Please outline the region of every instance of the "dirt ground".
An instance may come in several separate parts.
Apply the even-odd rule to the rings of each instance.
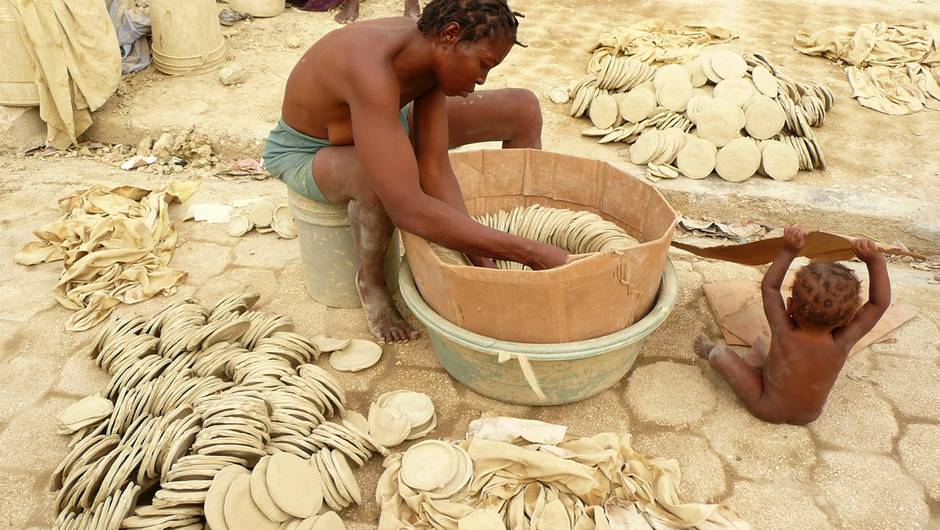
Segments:
[[[760,278],[762,270],[697,259],[674,252],[681,288],[675,311],[647,341],[633,370],[615,387],[577,404],[543,408],[509,405],[479,396],[456,382],[439,366],[427,337],[406,345],[385,347],[381,363],[361,373],[338,375],[350,393],[351,407],[362,412],[376,395],[394,389],[418,389],[431,395],[441,419],[434,437],[459,438],[483,411],[563,423],[580,435],[609,431],[630,432],[637,450],[678,460],[683,471],[682,494],[692,500],[725,502],[758,529],[827,528],[940,528],[940,286],[927,283],[932,274],[899,263],[891,266],[894,298],[919,308],[921,314],[898,330],[892,340],[853,355],[842,372],[823,415],[808,427],[767,425],[749,416],[721,380],[691,352],[691,340],[698,334],[720,335],[702,292],[702,282]],[[581,73],[588,56],[584,49],[603,29],[651,17],[686,23],[721,24],[743,35],[731,46],[741,50],[763,50],[793,78],[826,81],[840,100],[819,134],[832,166],[828,172],[803,173],[787,184],[758,178],[737,186],[717,179],[664,181],[657,185],[677,208],[692,216],[708,214],[728,221],[752,219],[778,226],[794,220],[813,227],[868,234],[928,251],[940,250],[940,186],[936,185],[940,161],[932,138],[940,123],[936,112],[896,118],[864,109],[849,99],[849,85],[840,69],[824,60],[797,55],[787,44],[796,29],[884,20],[894,22],[940,18],[940,6],[925,1],[897,2],[873,1],[651,2],[515,0],[512,7],[526,13],[520,37],[530,47],[514,50],[486,87],[525,86],[543,96],[546,149],[606,160],[636,172],[615,147],[599,145],[577,134],[585,125],[545,99],[544,91]],[[10,259],[37,227],[56,218],[56,199],[96,183],[158,186],[165,177],[151,171],[126,172],[114,167],[126,152],[87,150],[54,157],[0,156],[0,311],[0,528],[49,528],[55,516],[47,486],[50,474],[66,452],[66,439],[55,434],[57,412],[83,396],[100,391],[109,379],[86,355],[94,332],[66,333],[63,326],[70,313],[51,298],[61,265],[18,266]],[[143,138],[195,128],[225,160],[260,155],[260,143],[278,118],[283,80],[306,45],[336,26],[331,15],[291,12],[228,29],[231,59],[248,67],[253,75],[240,86],[223,87],[213,74],[191,78],[169,78],[151,70],[127,77],[120,94],[97,117],[89,139],[135,145]],[[186,222],[179,225],[180,241],[171,265],[190,274],[177,290],[205,305],[239,290],[259,292],[261,309],[289,314],[302,334],[369,338],[361,310],[330,309],[314,302],[305,294],[298,242],[255,233],[236,240],[225,235],[224,225]],[[194,202],[220,202],[261,196],[284,198],[283,184],[273,180],[220,180],[207,168],[183,170],[175,176],[203,180]],[[369,493],[365,505],[342,514],[350,529],[373,528],[379,512]],[[390,16],[401,8],[398,0],[365,0],[362,17]],[[356,474],[364,492],[373,492],[382,464],[376,458]],[[152,315],[168,301],[162,296],[135,306],[120,307],[116,314]]]

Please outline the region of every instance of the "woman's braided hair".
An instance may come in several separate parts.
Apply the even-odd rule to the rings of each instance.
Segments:
[[[457,42],[471,42],[496,36],[504,36],[517,45],[526,46],[516,40],[517,30],[519,23],[518,18],[525,16],[509,8],[506,0],[432,0],[423,10],[417,24],[423,35],[433,37],[439,36],[448,23],[456,22],[462,30]]]

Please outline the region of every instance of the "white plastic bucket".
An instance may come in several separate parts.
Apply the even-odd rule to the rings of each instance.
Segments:
[[[155,67],[162,72],[172,75],[194,75],[215,70],[224,63],[227,47],[221,31],[215,0],[189,0],[185,2],[174,0],[152,0],[151,7],[153,42],[152,49]]]
[[[295,220],[304,268],[305,284],[308,292],[313,299],[329,307],[344,308],[362,307],[356,287],[356,276],[360,263],[350,228],[346,206],[323,203],[309,199],[289,190],[289,204]],[[398,279],[401,252],[397,229],[393,234],[385,259],[385,274],[387,283],[392,293],[397,292],[399,284]]]

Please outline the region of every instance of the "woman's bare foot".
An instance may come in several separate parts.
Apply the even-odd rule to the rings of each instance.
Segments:
[[[693,345],[693,348],[696,354],[707,361],[711,352],[715,347],[714,343],[710,341],[705,335],[700,335],[695,338]]]
[[[419,338],[419,333],[415,330],[404,320],[394,304],[383,278],[378,281],[368,282],[363,276],[360,269],[356,277],[358,292],[364,308],[370,330],[381,343],[400,343]]]
[[[420,6],[418,0],[405,0],[404,12],[404,16],[415,19],[419,18],[420,12]]]
[[[347,24],[355,21],[359,15],[359,0],[346,0],[343,5],[340,11],[335,18],[336,22],[343,24]]]

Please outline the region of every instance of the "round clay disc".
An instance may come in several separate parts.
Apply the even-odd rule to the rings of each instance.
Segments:
[[[779,133],[783,128],[786,121],[786,115],[783,109],[778,102],[764,95],[757,95],[749,102],[745,111],[746,130],[751,137],[762,140],[771,138]]]
[[[698,88],[707,84],[708,80],[702,67],[701,58],[697,57],[685,65],[688,71],[693,87]]]
[[[655,72],[653,79],[653,84],[657,92],[663,87],[678,82],[687,81],[691,83],[690,74],[688,70],[685,66],[677,64],[669,64],[658,68]]]
[[[647,89],[643,88],[636,88],[620,97],[619,110],[622,117],[628,122],[635,123],[646,119],[653,111],[656,107],[656,97],[654,93]]]
[[[700,55],[700,63],[707,79],[711,82],[716,84],[722,80],[722,79],[714,70],[712,66],[712,60],[714,52]]]
[[[458,446],[451,445],[451,449],[457,456],[458,467],[454,477],[446,484],[428,493],[429,497],[434,498],[447,498],[453,496],[462,489],[473,478],[473,461],[467,452]]]
[[[369,434],[379,443],[386,447],[392,447],[398,445],[407,438],[411,431],[411,427],[410,423],[405,415],[396,409],[380,407],[374,404],[370,407],[369,418]]]
[[[675,112],[684,112],[691,97],[693,92],[693,87],[692,83],[688,78],[688,72],[683,68],[684,73],[684,77],[676,77],[665,81],[662,85],[658,86],[656,96],[660,105]]]
[[[338,475],[336,478],[342,482],[346,490],[352,496],[352,500],[358,505],[362,504],[361,490],[350,466],[345,456],[338,450],[335,449],[331,452],[331,456]]]
[[[251,473],[250,484],[250,490],[254,503],[267,518],[280,523],[290,519],[291,515],[277,507],[273,501],[267,489],[266,480],[268,467],[270,460],[270,456],[266,456],[259,460]]]
[[[733,140],[740,137],[740,128],[737,123],[737,117],[733,115],[725,114],[714,111],[706,111],[699,114],[696,124],[696,132],[699,137],[710,141],[717,146],[721,147],[727,144]]]
[[[716,171],[723,179],[733,182],[742,182],[755,174],[761,162],[761,153],[755,141],[749,138],[739,138],[730,142],[719,150],[716,159]]]
[[[339,371],[354,372],[366,369],[376,364],[380,359],[382,355],[382,348],[377,344],[368,340],[352,339],[347,347],[341,350],[331,353],[329,359],[330,365],[335,369]]]
[[[280,509],[295,517],[306,518],[317,514],[322,505],[322,494],[320,477],[309,465],[304,459],[289,453],[279,452],[272,455],[267,467],[266,482],[267,488],[271,498]]]
[[[792,147],[780,141],[773,140],[765,143],[762,149],[762,158],[761,167],[766,175],[776,180],[789,180],[796,176],[800,167],[800,160],[798,155]]]
[[[347,530],[341,518],[335,512],[329,511],[319,516],[313,526],[312,530]]]
[[[431,420],[434,414],[435,410],[433,403],[427,395],[419,392],[407,391],[402,390],[386,393],[379,397],[377,404],[383,407],[391,407],[397,409],[405,415],[412,427],[424,425]]]
[[[568,102],[570,98],[567,90],[563,87],[556,87],[551,89],[549,93],[549,97],[552,102],[556,104],[564,104]]]
[[[677,156],[677,167],[686,177],[694,179],[701,179],[706,177],[713,172],[716,164],[717,148],[714,143],[704,139],[698,138],[692,138],[687,141],[685,145],[679,152]]]
[[[617,122],[619,115],[619,109],[617,99],[612,96],[606,94],[602,94],[594,98],[590,106],[589,117],[595,127],[602,129],[613,127]]]
[[[279,524],[270,520],[255,506],[250,493],[250,476],[246,473],[237,476],[226,494],[223,507],[225,524],[229,530],[276,530]]]
[[[266,227],[270,225],[274,218],[274,214],[276,206],[268,200],[260,200],[253,203],[250,208],[248,215],[249,220],[257,227]]]
[[[739,131],[745,126],[746,122],[745,116],[741,106],[727,99],[713,98],[702,102],[703,111],[712,111],[721,113],[733,118],[736,123]]]
[[[337,339],[328,337],[321,335],[319,335],[312,338],[311,340],[317,347],[321,353],[328,353],[340,350],[347,347],[350,343],[350,339]]]
[[[660,142],[661,131],[655,129],[648,129],[642,133],[634,144],[630,148],[630,154],[631,162],[638,165],[642,165],[648,163],[657,153]]]
[[[402,458],[401,465],[400,477],[403,482],[412,488],[423,491],[429,491],[447,485],[458,471],[459,464],[456,455],[451,449],[448,443],[435,440],[428,440],[414,445],[405,452]]]
[[[739,107],[743,107],[756,93],[756,89],[752,81],[747,78],[731,78],[722,81],[716,85],[713,93],[715,98],[726,99],[731,101]]]
[[[212,345],[221,342],[233,342],[244,334],[250,325],[249,320],[235,320],[221,326],[208,336],[202,342],[202,350]]]
[[[243,215],[235,215],[231,217],[227,230],[227,234],[232,237],[240,237],[252,230],[254,226],[250,219]]]
[[[752,80],[758,91],[762,94],[771,98],[776,98],[778,94],[778,85],[776,77],[765,67],[762,65],[756,65],[753,69],[751,73]]]
[[[114,409],[114,405],[109,399],[99,396],[92,395],[84,398],[66,408],[60,413],[58,418],[62,424],[67,426],[79,424],[94,420],[99,420],[108,417]]]
[[[745,76],[747,71],[747,65],[740,54],[728,51],[718,51],[710,56],[710,65],[715,74],[723,80],[741,78]]]

